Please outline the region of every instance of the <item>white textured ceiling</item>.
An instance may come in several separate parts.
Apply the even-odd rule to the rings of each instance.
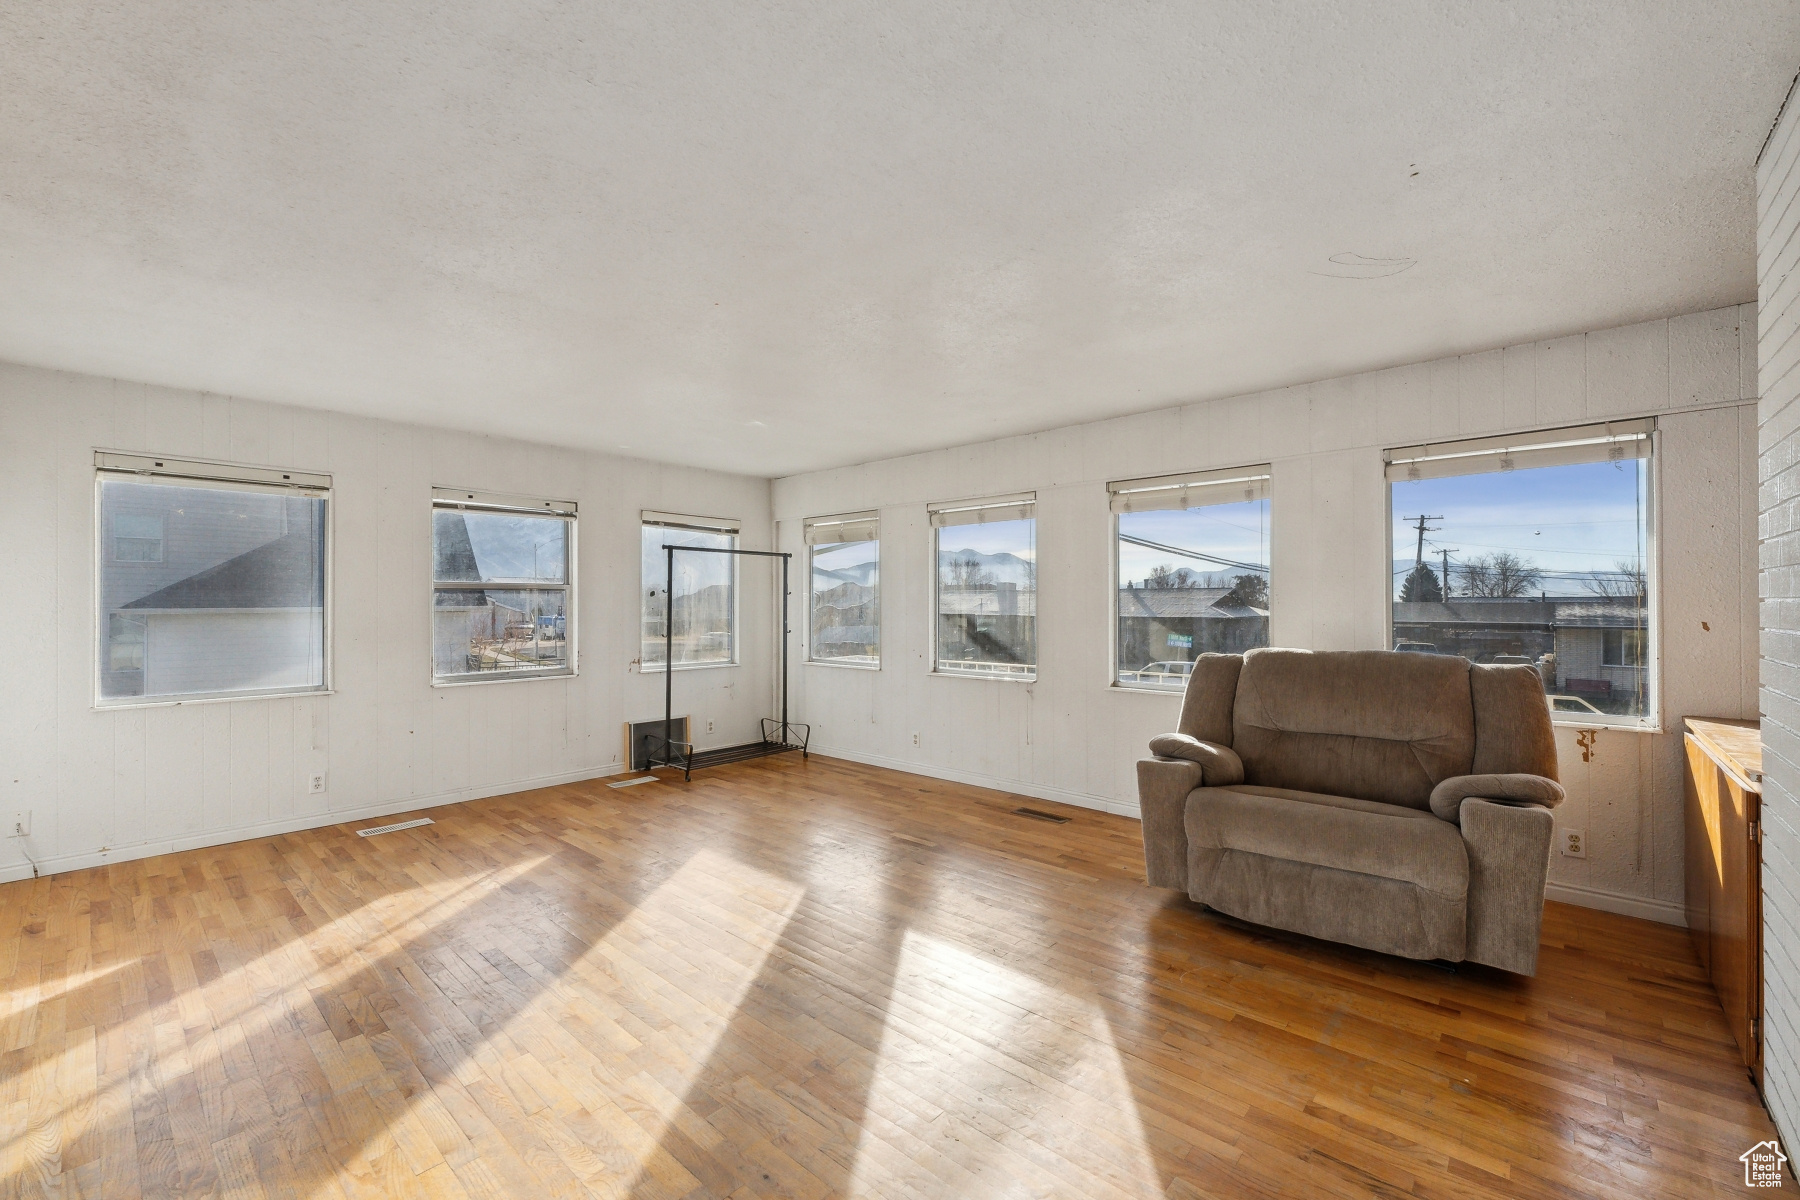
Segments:
[[[1727,3],[1003,3],[987,0],[782,3],[272,2],[38,0],[0,7],[0,358],[775,476],[1745,300],[1755,295],[1751,164],[1800,58],[1800,5],[1780,0]]]

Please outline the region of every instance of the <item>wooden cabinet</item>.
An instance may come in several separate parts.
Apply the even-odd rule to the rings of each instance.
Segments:
[[[1762,1084],[1762,1043],[1761,764],[1759,722],[1689,717],[1685,722],[1686,915],[1693,942],[1717,993],[1744,1060],[1760,1088]]]

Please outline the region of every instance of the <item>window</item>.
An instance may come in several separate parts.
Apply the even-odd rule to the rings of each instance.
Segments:
[[[878,516],[872,512],[809,519],[803,525],[810,563],[810,624],[809,659],[813,661],[874,668],[880,665]]]
[[[1014,496],[929,505],[937,567],[935,593],[935,669],[939,672],[1034,680],[1037,661],[1035,618],[1036,586],[1034,492]]]
[[[735,631],[736,555],[717,553],[679,553],[674,556],[673,654],[676,668],[728,665],[736,661]],[[666,661],[669,567],[665,546],[691,546],[723,551],[737,548],[739,524],[730,520],[644,512],[642,532],[643,628],[641,665],[644,670],[661,670]]]
[[[120,562],[161,562],[163,555],[163,518],[160,514],[120,512],[113,516],[113,558]]]
[[[433,490],[432,536],[433,560],[432,642],[434,684],[459,683],[573,674],[574,666],[572,623],[576,502],[541,500],[440,488]]]
[[[328,476],[102,453],[95,455],[98,530],[96,703],[110,704],[319,691],[327,687]]]
[[[1641,420],[1390,451],[1388,471],[1392,519],[1393,645],[1401,651],[1459,654],[1479,663],[1533,663],[1542,675],[1554,714],[1583,724],[1653,725],[1651,548],[1654,421]]]
[[[1115,681],[1122,686],[1179,690],[1185,687],[1195,657],[1204,652],[1238,653],[1269,644],[1269,466],[1121,481],[1107,485],[1117,524]]]

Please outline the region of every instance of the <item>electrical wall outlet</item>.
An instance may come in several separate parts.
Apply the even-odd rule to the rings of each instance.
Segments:
[[[714,722],[712,719],[708,719],[706,723],[706,732],[711,735],[714,731]]]
[[[31,830],[31,810],[20,810],[13,813],[6,832],[6,837],[29,837]]]
[[[316,773],[309,776],[308,792],[314,794],[326,792],[326,773]]]
[[[915,731],[911,736],[912,745],[916,747],[921,745],[921,734]]]
[[[1581,859],[1586,858],[1585,841],[1585,835],[1583,830],[1575,829],[1563,829],[1561,833],[1561,852],[1564,856]]]

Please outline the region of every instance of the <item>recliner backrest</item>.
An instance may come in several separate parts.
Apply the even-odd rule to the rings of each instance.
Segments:
[[[1232,709],[1232,747],[1243,760],[1247,783],[1354,797],[1426,809],[1432,788],[1445,778],[1471,773],[1477,742],[1468,661],[1458,656],[1369,651],[1313,651],[1267,648],[1250,651],[1244,656]]]

